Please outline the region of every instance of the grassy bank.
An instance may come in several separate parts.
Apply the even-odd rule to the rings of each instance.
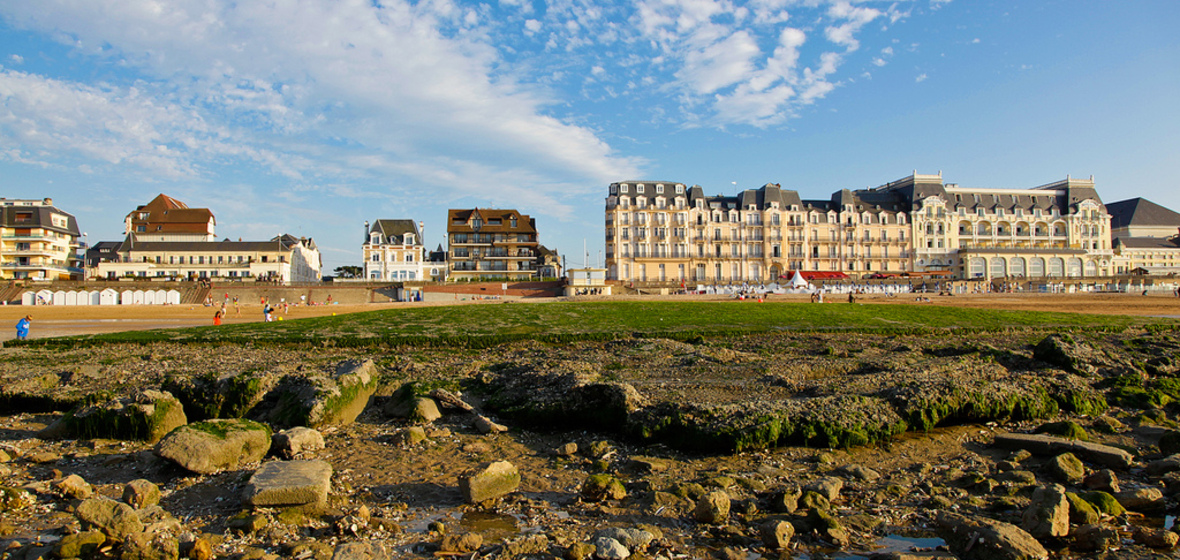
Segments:
[[[1120,316],[1038,312],[1015,312],[919,305],[825,304],[744,301],[708,302],[653,301],[649,302],[618,302],[511,304],[395,309],[277,322],[129,332],[34,340],[16,344],[39,345],[68,345],[134,342],[301,344],[311,343],[342,346],[379,346],[409,344],[440,346],[482,347],[519,340],[562,342],[604,340],[629,336],[664,337],[685,340],[704,337],[785,331],[855,331],[902,334],[942,329],[993,331],[1014,328],[1031,328],[1121,330],[1128,327],[1154,325],[1170,329],[1177,321]]]

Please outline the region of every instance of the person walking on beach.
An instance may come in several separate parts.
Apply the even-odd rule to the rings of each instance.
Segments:
[[[213,323],[214,326],[220,326],[222,323],[222,318],[224,314],[223,310],[219,308],[216,312],[214,316]]]
[[[16,338],[19,340],[27,340],[31,322],[31,315],[27,315],[20,319],[16,325]]]

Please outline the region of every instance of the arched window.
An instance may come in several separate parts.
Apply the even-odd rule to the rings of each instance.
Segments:
[[[1017,277],[1022,277],[1026,274],[1025,265],[1025,259],[1022,257],[1015,257],[1010,260],[1009,266],[1011,275]]]
[[[1087,261],[1085,264],[1085,276],[1089,277],[1093,277],[1098,276],[1097,263],[1093,261]]]
[[[1028,275],[1031,277],[1043,277],[1045,274],[1045,262],[1043,258],[1039,257],[1030,258],[1029,265],[1029,271]]]
[[[1068,260],[1066,271],[1068,277],[1080,277],[1082,274],[1082,262],[1080,258],[1074,257]]]
[[[1007,264],[1004,258],[998,257],[993,257],[990,262],[990,277],[1003,277],[1007,275]]]
[[[1064,260],[1059,257],[1051,257],[1048,262],[1048,276],[1053,277],[1062,277],[1064,270]]]
[[[971,278],[976,278],[983,277],[985,272],[986,262],[984,258],[978,257],[970,258],[969,265],[969,273]]]

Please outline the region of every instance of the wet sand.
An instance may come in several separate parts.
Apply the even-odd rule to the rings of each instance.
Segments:
[[[29,338],[36,338],[182,327],[211,326],[216,308],[197,305],[174,305],[154,306],[136,305],[132,306],[0,306],[0,341],[15,338],[15,323],[26,314],[34,316]],[[1180,318],[1180,298],[1164,295],[1112,294],[1059,295],[1053,294],[979,294],[975,295],[945,296],[928,295],[929,301],[915,302],[916,295],[906,295],[890,298],[878,295],[857,296],[858,303],[875,304],[913,304],[1027,311],[1042,311]],[[494,305],[513,300],[457,301],[436,302],[347,304],[289,307],[287,313],[276,315],[284,320],[397,308],[449,305]],[[733,299],[724,296],[673,295],[669,296],[622,296],[585,298],[584,301],[629,300],[718,301]],[[239,315],[231,305],[222,324],[262,322],[262,306],[255,304],[241,306]],[[768,301],[808,302],[809,295],[772,295]],[[829,305],[847,304],[847,296],[831,295]],[[519,302],[548,302],[554,299],[515,300]]]

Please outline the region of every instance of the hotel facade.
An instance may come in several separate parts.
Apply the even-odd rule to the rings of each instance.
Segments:
[[[0,198],[0,279],[9,280],[23,279],[36,280],[79,280],[83,278],[82,262],[77,255],[80,234],[75,217],[55,207],[52,199],[24,200]]]
[[[805,200],[796,192],[772,183],[731,196],[706,196],[702,188],[669,181],[628,181],[610,184],[605,209],[607,278],[629,282],[764,283],[776,281],[792,271],[839,271],[853,278],[910,273],[937,273],[958,279],[1001,278],[1076,278],[1109,276],[1117,272],[1110,217],[1092,181],[1072,178],[1028,189],[965,188],[944,182],[941,175],[916,174],[869,189],[836,191],[829,199]]]

